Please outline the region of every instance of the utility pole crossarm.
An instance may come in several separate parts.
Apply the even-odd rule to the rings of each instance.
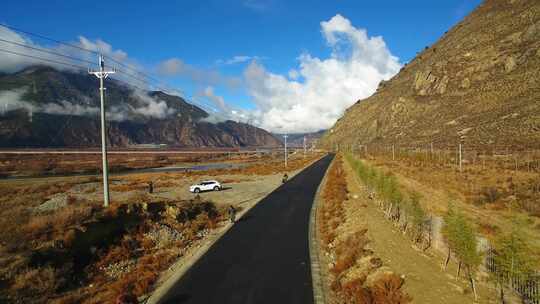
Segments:
[[[107,71],[105,69],[104,60],[102,55],[100,53],[99,58],[99,71],[88,70],[89,74],[95,75],[100,81],[100,100],[101,122],[101,132],[102,154],[103,187],[104,203],[104,207],[108,207],[110,199],[109,200],[108,169],[107,155],[106,138],[106,126],[104,98],[104,80],[111,74],[115,73],[115,70]]]

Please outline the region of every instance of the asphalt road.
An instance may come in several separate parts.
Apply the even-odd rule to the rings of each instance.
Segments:
[[[333,156],[326,156],[303,171],[263,199],[238,222],[199,259],[165,297],[163,303],[229,303],[233,304],[252,303],[298,303],[307,304],[314,303],[310,264],[308,232],[310,211],[316,191]]]

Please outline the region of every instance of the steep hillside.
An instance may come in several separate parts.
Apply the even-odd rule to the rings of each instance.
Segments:
[[[35,66],[16,73],[0,75],[0,147],[57,147],[100,146],[99,95],[97,79],[87,74],[74,72],[59,71],[50,67]],[[153,143],[167,144],[171,146],[200,147],[276,146],[281,143],[269,133],[253,126],[231,121],[215,124],[205,121],[209,114],[179,97],[157,91],[149,92],[136,90],[112,79],[107,79],[106,101],[109,143],[114,146],[124,146],[136,144]]]
[[[470,145],[487,147],[504,146],[540,148],[540,0],[487,0],[444,35],[438,42],[422,51],[393,78],[380,84],[376,93],[367,99],[359,101],[347,110],[345,114],[323,138],[322,143],[328,147],[336,143],[345,145],[371,143],[418,145],[433,142],[439,146],[454,145],[460,141]]]

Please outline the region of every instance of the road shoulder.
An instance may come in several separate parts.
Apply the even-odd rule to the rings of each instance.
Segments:
[[[326,303],[326,284],[324,284],[324,269],[320,263],[320,251],[319,236],[317,226],[318,221],[317,217],[318,211],[317,211],[322,199],[321,194],[326,182],[328,169],[318,187],[310,213],[309,230],[309,251],[311,263],[311,269],[314,300],[315,304],[322,304]]]

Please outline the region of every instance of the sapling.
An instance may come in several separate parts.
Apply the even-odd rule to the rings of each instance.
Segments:
[[[522,224],[517,218],[513,218],[512,225],[510,232],[502,233],[497,236],[494,241],[494,247],[495,253],[494,257],[495,269],[492,276],[499,288],[500,297],[501,303],[504,303],[504,288],[507,278],[511,279],[516,278],[526,278],[534,270],[534,261],[532,257],[531,251],[528,245],[529,241],[523,231]]]

